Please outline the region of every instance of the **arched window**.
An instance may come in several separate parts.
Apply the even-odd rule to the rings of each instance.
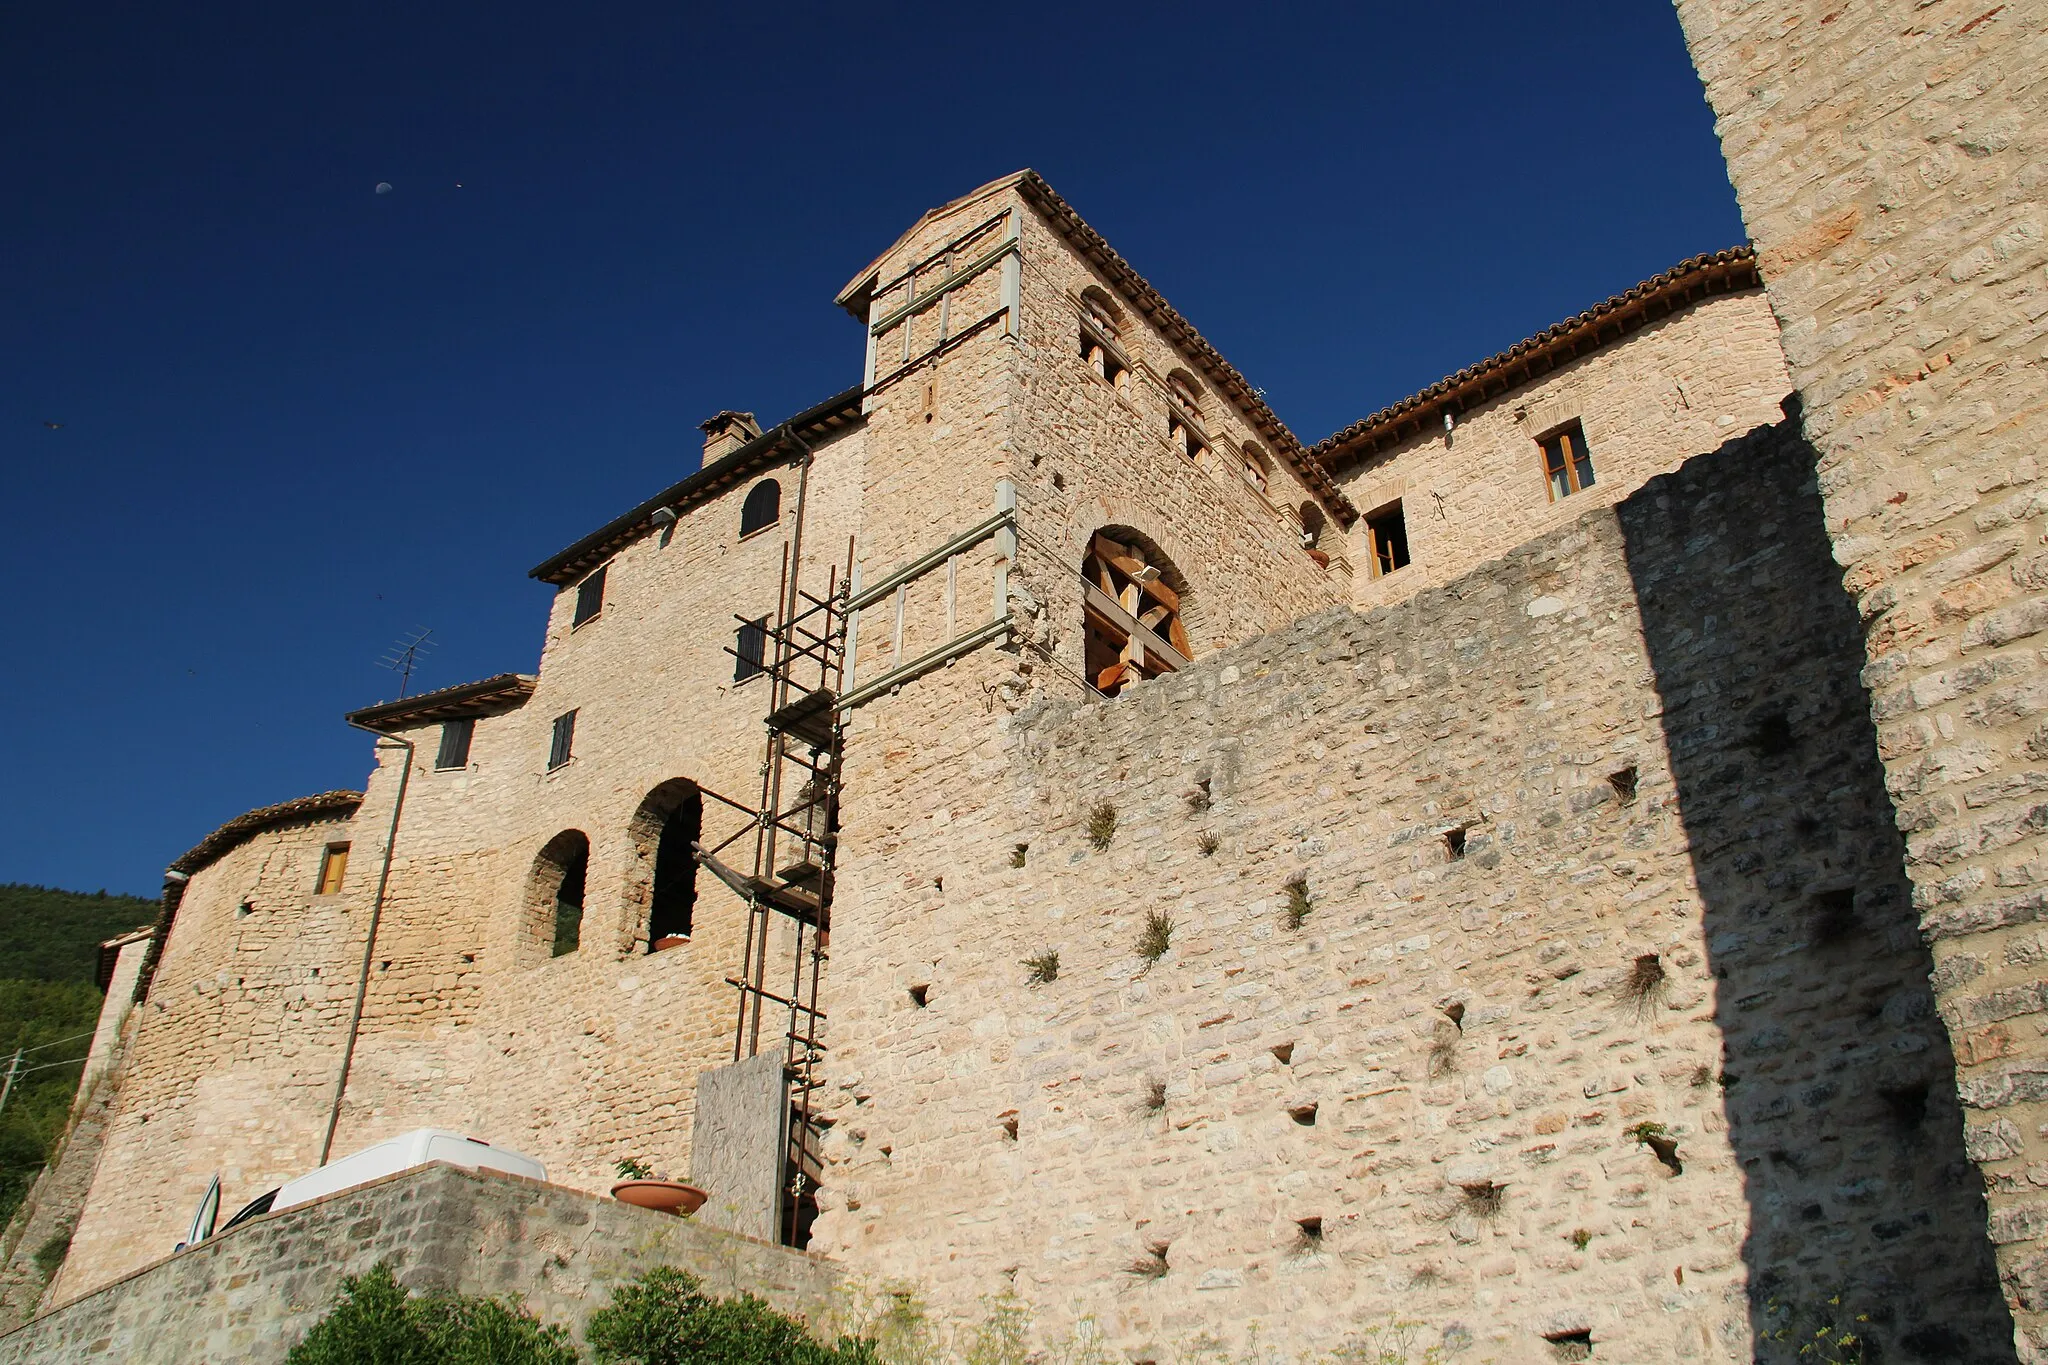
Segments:
[[[1201,389],[1199,383],[1185,369],[1176,369],[1169,374],[1167,382],[1169,401],[1167,430],[1170,444],[1188,459],[1198,461],[1209,449],[1209,443],[1201,428]]]
[[[1299,507],[1299,515],[1302,528],[1302,543],[1305,548],[1315,548],[1319,546],[1326,524],[1326,518],[1321,509],[1313,501],[1306,501]]]
[[[629,826],[638,859],[632,873],[636,885],[629,893],[629,903],[644,899],[648,909],[645,943],[649,953],[675,946],[692,935],[698,863],[693,847],[702,832],[702,799],[697,785],[685,779],[673,779],[657,786],[642,802]]]
[[[589,853],[589,838],[579,830],[565,830],[553,837],[540,851],[530,875],[526,905],[526,940],[530,957],[558,957],[577,951],[584,912]]]
[[[740,532],[742,538],[776,525],[780,514],[780,484],[772,478],[762,480],[750,490],[743,504]]]
[[[1247,441],[1241,446],[1241,472],[1245,482],[1262,493],[1267,492],[1269,487],[1270,461],[1261,448],[1255,443]]]
[[[1087,679],[1098,691],[1114,696],[1132,682],[1175,670],[1192,656],[1182,619],[1186,586],[1167,559],[1136,533],[1112,526],[1094,534],[1082,567],[1084,602],[1084,662]]]
[[[1080,295],[1083,313],[1079,330],[1080,354],[1098,376],[1120,390],[1128,390],[1131,367],[1120,349],[1123,313],[1101,288],[1091,286]]]

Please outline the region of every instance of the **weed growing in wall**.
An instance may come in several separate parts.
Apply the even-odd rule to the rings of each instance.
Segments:
[[[1622,982],[1619,993],[1623,1004],[1641,1020],[1648,1020],[1663,1004],[1669,992],[1667,973],[1656,953],[1638,955]]]
[[[1060,955],[1056,949],[1048,948],[1042,952],[1022,960],[1021,964],[1027,969],[1028,980],[1034,984],[1047,984],[1056,981],[1059,975]]]
[[[1014,868],[1021,868],[1027,865],[1028,843],[1017,843],[1013,847],[1010,859],[1010,866]]]
[[[1094,849],[1099,852],[1106,851],[1111,845],[1117,829],[1117,815],[1113,806],[1106,801],[1095,805],[1090,811],[1087,824],[1087,832],[1089,840]]]
[[[1212,832],[1204,831],[1197,836],[1196,846],[1201,855],[1205,857],[1213,856],[1219,846],[1219,840]]]
[[[1677,1143],[1663,1123],[1644,1121],[1633,1125],[1624,1130],[1625,1135],[1637,1143],[1650,1148],[1659,1162],[1667,1167],[1675,1175],[1682,1173],[1683,1167],[1677,1153]]]
[[[1581,1227],[1573,1230],[1568,1239],[1578,1250],[1584,1251],[1590,1243],[1594,1234],[1588,1229]]]
[[[1137,953],[1147,962],[1147,970],[1169,951],[1175,924],[1169,913],[1163,910],[1147,911],[1146,920],[1137,942]]]
[[[1298,873],[1285,884],[1286,902],[1283,913],[1284,923],[1289,930],[1298,930],[1305,922],[1314,907],[1305,874]]]

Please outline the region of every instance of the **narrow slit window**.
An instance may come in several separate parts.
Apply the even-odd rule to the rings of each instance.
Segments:
[[[316,894],[325,896],[336,894],[342,889],[348,860],[350,845],[345,843],[327,845],[323,852]]]
[[[608,565],[600,567],[585,578],[578,586],[575,609],[572,620],[572,628],[580,626],[602,613]]]
[[[439,770],[459,769],[466,767],[468,763],[475,722],[474,718],[462,718],[443,722],[435,766]]]
[[[1373,576],[1382,577],[1406,566],[1411,562],[1402,502],[1396,501],[1369,515],[1366,519],[1367,533]]]
[[[1594,470],[1582,425],[1574,421],[1541,441],[1546,481],[1551,501],[1556,501],[1595,484]]]
[[[738,629],[734,653],[736,659],[734,681],[739,683],[766,671],[765,663],[767,647],[766,617],[742,622]]]
[[[565,766],[572,758],[577,711],[572,710],[557,717],[553,723],[548,765],[548,770],[553,771]]]

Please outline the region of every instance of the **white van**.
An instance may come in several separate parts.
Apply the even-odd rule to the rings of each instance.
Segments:
[[[321,1167],[257,1198],[230,1219],[221,1232],[266,1212],[281,1210],[430,1163],[441,1162],[469,1169],[494,1170],[538,1180],[546,1180],[544,1163],[523,1154],[451,1131],[430,1128],[414,1130],[372,1146]]]

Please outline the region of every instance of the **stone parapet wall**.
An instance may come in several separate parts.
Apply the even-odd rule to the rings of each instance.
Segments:
[[[1203,1334],[1326,1350],[1363,1324],[1397,1314],[1499,1358],[1542,1358],[1545,1338],[1589,1331],[1597,1358],[1749,1360],[1778,1303],[1810,1316],[1839,1290],[1888,1345],[1994,1360],[2006,1337],[1948,1070],[1857,675],[1856,621],[1830,564],[1807,448],[1784,426],[1749,436],[1444,587],[1368,614],[1328,610],[1105,703],[1045,702],[906,755],[918,778],[863,787],[834,923],[828,1174],[813,1245],[871,1275],[921,1280],[954,1312],[1012,1287],[1052,1330],[1092,1316],[1130,1358],[1163,1358]],[[944,674],[891,703],[937,721],[956,681]],[[1148,914],[1171,918],[1170,946],[1153,962],[1139,951]],[[1628,1130],[1660,1123],[1676,1143],[1673,1170]],[[1034,983],[1023,960],[1056,951],[1057,976]]]
[[[2048,698],[2040,635],[2048,620],[2047,505],[2039,478],[2048,434],[2048,202],[2048,4],[1926,0],[1841,5],[1820,0],[1678,0],[1677,10],[1705,87],[1820,459],[1829,531],[1864,620],[1871,704],[1945,1018],[1957,1036],[1958,1085],[1990,1202],[1990,1229],[2029,1360],[2048,1356],[2048,1050],[2041,927],[2048,877],[2042,842]]]
[[[751,1292],[785,1312],[820,1320],[834,1310],[838,1271],[813,1257],[553,1185],[436,1164],[253,1221],[193,1248],[139,1269],[0,1338],[0,1365],[66,1365],[90,1360],[172,1365],[232,1361],[253,1365],[280,1361],[338,1299],[344,1278],[389,1261],[401,1284],[414,1291],[519,1296],[536,1316],[577,1332],[615,1286],[656,1265],[677,1265],[699,1276],[715,1297]]]

